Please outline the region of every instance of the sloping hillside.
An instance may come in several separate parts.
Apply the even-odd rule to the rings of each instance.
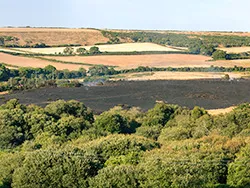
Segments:
[[[45,28],[0,28],[0,37],[7,37],[7,42],[5,39],[5,43],[10,44],[26,45],[27,44],[33,45],[37,43],[44,43],[47,45],[55,45],[74,44],[89,45],[93,45],[97,43],[106,43],[109,39],[103,36],[101,32],[97,30],[91,29],[67,29]]]

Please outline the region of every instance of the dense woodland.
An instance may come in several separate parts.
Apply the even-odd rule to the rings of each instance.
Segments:
[[[52,103],[43,108],[34,105],[26,106],[13,99],[0,107],[0,187],[118,187],[212,187],[250,187],[250,165],[249,161],[250,153],[250,104],[242,104],[228,114],[216,116],[209,115],[204,109],[197,107],[193,109],[161,103],[156,104],[154,108],[144,112],[135,107],[117,106],[99,115],[94,115],[92,111],[83,104],[76,101],[64,101],[60,100]]]

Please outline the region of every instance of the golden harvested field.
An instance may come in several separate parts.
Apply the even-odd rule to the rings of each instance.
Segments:
[[[26,57],[15,56],[3,53],[0,53],[0,62],[5,63],[9,65],[12,65],[22,67],[28,67],[43,68],[48,65],[52,65],[56,67],[59,70],[67,69],[72,70],[77,70],[82,67],[87,69],[88,68],[90,67],[82,65],[68,64],[58,63],[42,60],[34,58],[30,58]]]
[[[11,36],[16,37],[19,39],[18,44],[21,45],[25,45],[28,41],[32,41],[31,45],[32,44],[40,43],[44,43],[48,45],[72,44],[91,45],[93,45],[97,43],[105,43],[109,41],[109,39],[103,36],[101,32],[97,30],[91,29],[66,29],[44,28],[0,28],[0,36]]]
[[[219,64],[216,62],[207,62],[205,61],[210,60],[210,57],[208,57],[200,55],[178,54],[161,54],[159,55],[123,55],[115,56],[117,55],[94,56],[90,56],[86,57],[82,56],[78,56],[52,57],[55,59],[63,61],[68,61],[85,63],[92,64],[100,64],[104,65],[117,66],[122,69],[133,68],[137,68],[138,66],[161,67],[186,67],[184,66],[191,67],[209,67],[214,64]]]
[[[176,67],[174,68],[183,67],[210,67],[211,65],[216,66],[230,67],[239,66],[246,67],[250,67],[250,60],[233,60],[213,61],[209,61],[210,57],[200,55],[178,54],[162,54],[158,55],[136,55],[122,56],[124,55],[118,56],[92,56],[86,57],[82,56],[54,57],[52,58],[63,61],[68,61],[84,63],[93,64],[100,64],[104,65],[117,66],[121,69],[136,68],[139,66],[160,67]]]
[[[133,73],[129,73],[120,75],[116,78],[112,79],[115,80],[120,80],[120,79],[133,81],[152,80],[187,80],[206,79],[220,79],[226,75],[224,74],[228,74],[230,77],[231,78],[236,78],[234,79],[240,78],[244,76],[249,76],[250,74],[244,73],[221,72],[211,73],[213,72],[175,72],[161,71],[159,72],[153,72]]]
[[[220,50],[226,51],[228,53],[237,53],[250,52],[250,47],[232,47],[228,48],[217,48]]]
[[[159,45],[151,43],[126,43],[122,44],[118,44],[102,45],[94,45],[99,48],[101,52],[132,52],[136,51],[140,52],[147,51],[171,51],[169,52],[176,51],[183,51],[181,50],[175,49],[170,47],[166,47]],[[62,54],[65,47],[56,47],[54,48],[34,48],[22,49],[22,51],[24,51],[32,53],[53,54],[61,52]],[[88,50],[93,46],[80,46]],[[79,47],[74,47],[73,46],[75,53],[77,48],[81,48]]]

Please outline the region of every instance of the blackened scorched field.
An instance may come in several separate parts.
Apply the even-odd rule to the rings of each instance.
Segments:
[[[250,102],[250,81],[248,80],[231,81],[215,80],[196,80],[182,81],[173,80],[169,81],[132,81],[128,82],[124,81],[114,82],[108,82],[101,86],[97,86],[74,88],[45,88],[29,91],[19,92],[3,96],[0,102],[2,104],[7,100],[14,98],[19,99],[21,103],[28,104],[34,104],[44,106],[50,102],[60,99],[69,100],[74,99],[85,103],[85,105],[91,108],[96,112],[100,112],[108,109],[120,104],[125,104],[131,106],[135,106],[140,107],[144,110],[146,110],[153,107],[156,101],[165,101],[168,103],[184,106],[191,108],[195,106],[200,106],[206,109],[210,109],[223,108],[247,102]]]

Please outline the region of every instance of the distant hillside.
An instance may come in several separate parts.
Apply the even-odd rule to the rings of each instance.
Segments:
[[[53,46],[70,44],[89,45],[93,45],[97,43],[104,43],[108,42],[109,39],[103,36],[101,32],[97,30],[93,29],[70,29],[48,28],[0,28],[0,37],[4,37],[5,39],[5,44],[27,45],[28,44],[30,45],[34,45],[38,43],[44,43],[47,45]]]

